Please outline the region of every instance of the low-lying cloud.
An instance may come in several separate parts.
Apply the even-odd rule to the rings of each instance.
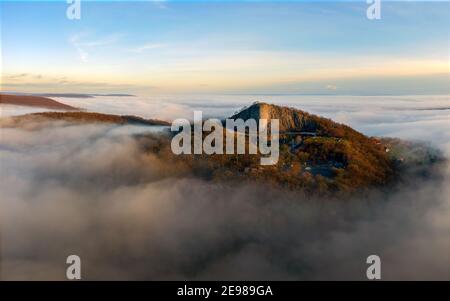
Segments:
[[[32,130],[2,129],[0,148],[1,180],[0,185],[1,267],[1,279],[65,279],[66,256],[76,254],[82,258],[82,276],[86,279],[143,279],[152,280],[175,279],[280,279],[284,280],[327,279],[365,279],[367,255],[376,254],[382,258],[382,279],[450,279],[450,212],[449,169],[443,170],[444,176],[411,179],[388,193],[374,191],[369,199],[355,199],[346,203],[306,198],[298,193],[247,184],[235,185],[209,182],[189,177],[180,178],[167,176],[172,163],[163,161],[151,154],[144,153],[130,133],[135,133],[134,127],[124,128],[109,126],[78,126],[49,123],[47,127]]]
[[[327,95],[182,95],[184,96],[170,95],[161,96],[156,95],[147,97],[97,97],[88,99],[82,98],[54,98],[58,101],[76,107],[84,108],[91,111],[115,114],[128,114],[171,121],[178,118],[188,118],[193,119],[193,110],[202,110],[204,118],[217,117],[222,118],[231,116],[234,112],[254,101],[263,101],[275,104],[291,106],[311,113],[320,115],[351,126],[367,135],[376,136],[388,136],[430,142],[435,146],[445,151],[450,150],[450,134],[448,130],[450,122],[450,99],[448,95],[377,96],[349,96]]]

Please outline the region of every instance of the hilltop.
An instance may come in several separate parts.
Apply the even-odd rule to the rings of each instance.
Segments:
[[[318,136],[324,136],[340,138],[359,139],[365,139],[367,137],[348,126],[334,122],[330,119],[314,115],[298,109],[270,104],[266,103],[256,102],[250,106],[244,108],[239,112],[230,117],[232,119],[236,119],[240,118],[244,120],[251,119],[259,120],[260,119],[278,119],[280,133],[284,133],[307,132],[314,133]]]
[[[242,119],[244,120],[253,119],[257,120],[262,119],[278,119],[280,132],[295,131],[316,131],[319,126],[319,120],[314,116],[300,110],[292,108],[279,106],[266,103],[256,102],[250,106],[243,109],[229,118],[234,119]]]

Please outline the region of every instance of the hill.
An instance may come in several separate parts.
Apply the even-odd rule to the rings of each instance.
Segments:
[[[1,121],[0,125],[3,127],[18,127],[25,126],[30,122],[55,121],[63,121],[73,123],[107,123],[125,125],[125,124],[146,125],[155,126],[153,125],[165,126],[169,126],[170,124],[164,121],[153,119],[145,119],[137,116],[127,115],[120,115],[106,114],[91,112],[86,112],[78,111],[76,112],[44,112],[28,114],[6,118]]]
[[[0,104],[4,104],[24,106],[38,107],[57,110],[62,110],[71,111],[78,110],[80,109],[61,103],[56,101],[49,98],[38,96],[22,95],[0,94]]]
[[[234,115],[230,118],[280,119],[280,156],[276,165],[261,166],[261,154],[191,154],[175,155],[171,149],[171,137],[177,133],[166,135],[155,135],[151,133],[133,135],[142,151],[151,156],[156,156],[164,162],[170,162],[170,168],[165,166],[164,175],[168,177],[197,177],[211,181],[234,183],[253,182],[258,184],[281,187],[303,192],[307,195],[325,194],[330,195],[347,195],[373,187],[388,187],[411,170],[420,172],[427,169],[433,164],[440,161],[442,156],[425,145],[421,145],[394,139],[368,137],[346,125],[296,109],[268,104],[256,103]],[[135,116],[105,114],[85,112],[44,112],[1,119],[0,127],[15,127],[34,128],[36,123],[45,126],[44,121],[53,120],[78,124],[93,123],[132,124],[169,126],[167,122],[142,118]],[[210,133],[204,132],[204,137]]]
[[[337,123],[329,119],[314,115],[294,108],[284,107],[263,103],[255,103],[231,117],[233,119],[241,118],[245,120],[250,118],[259,119],[278,119],[280,126],[280,142],[281,148],[278,175],[285,183],[291,186],[296,186],[304,181],[302,176],[311,177],[325,185],[341,190],[351,190],[369,185],[381,185],[389,182],[394,173],[394,166],[385,146],[376,139],[368,137],[346,125]]]
[[[232,119],[278,119],[280,126],[280,156],[277,164],[264,166],[260,164],[260,154],[254,155],[242,154],[186,155],[172,156],[168,143],[163,141],[153,142],[149,151],[160,156],[165,160],[169,160],[177,166],[177,173],[184,171],[186,176],[191,174],[214,181],[254,182],[258,184],[279,186],[303,192],[308,195],[322,194],[337,196],[344,196],[364,191],[372,187],[390,187],[408,175],[410,171],[421,172],[428,169],[433,164],[442,161],[442,156],[427,146],[395,139],[369,137],[343,124],[293,108],[285,107],[264,103],[255,103],[230,117]],[[414,161],[410,159],[414,153]]]

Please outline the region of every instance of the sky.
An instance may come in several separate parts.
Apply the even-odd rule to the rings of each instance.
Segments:
[[[140,95],[175,93],[302,94],[373,95],[450,94],[450,2],[399,2],[381,1],[381,20],[369,20],[366,15],[367,1],[322,2],[292,1],[288,2],[268,1],[245,2],[241,1],[141,1],[137,2],[115,1],[81,1],[81,20],[69,20],[66,16],[67,3],[63,1],[1,1],[1,91],[71,93],[128,93]]]

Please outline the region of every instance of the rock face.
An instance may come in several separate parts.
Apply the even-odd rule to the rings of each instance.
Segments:
[[[244,120],[252,118],[256,120],[263,119],[279,119],[279,130],[280,134],[284,134],[291,135],[297,133],[306,133],[315,136],[342,138],[355,142],[369,143],[369,138],[361,133],[346,125],[335,122],[330,119],[311,114],[294,108],[280,106],[264,103],[255,103],[250,106],[241,110],[241,111],[229,118],[236,119],[240,118]]]
[[[253,119],[257,120],[262,119],[279,119],[279,128],[280,132],[298,131],[307,132],[316,132],[319,126],[317,122],[317,117],[297,109],[286,107],[282,107],[265,103],[254,103],[249,107],[242,110],[238,113],[232,116],[231,119],[241,119],[245,120],[249,119]]]

